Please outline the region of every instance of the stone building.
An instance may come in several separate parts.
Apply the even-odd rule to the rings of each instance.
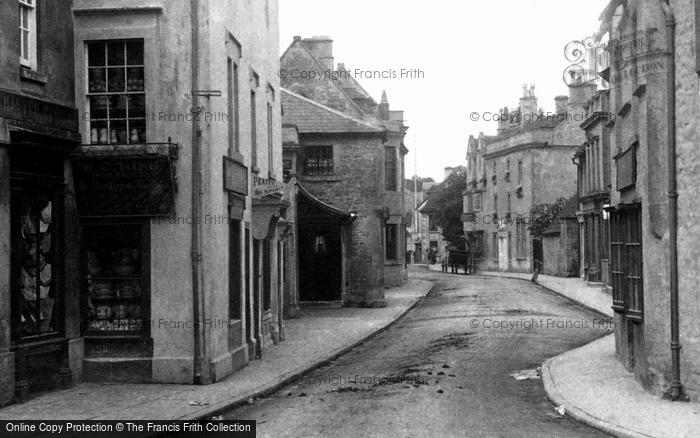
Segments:
[[[568,95],[555,98],[556,112],[546,114],[539,108],[533,86],[524,85],[520,105],[514,110],[505,109],[499,114],[497,136],[481,135],[469,138],[467,158],[467,187],[464,198],[464,232],[470,247],[475,253],[475,261],[479,269],[521,272],[531,272],[536,259],[547,264],[547,259],[557,255],[545,253],[542,240],[532,238],[528,229],[531,208],[539,204],[553,202],[560,197],[569,198],[576,194],[576,175],[572,160],[573,152],[584,140],[584,133],[579,126],[583,119],[583,106],[593,93],[590,86],[571,86]],[[577,252],[569,255],[575,263],[578,258]]]
[[[577,223],[577,216],[578,198],[575,195],[567,200],[562,209],[556,216],[552,224],[543,231],[542,236],[542,243],[544,255],[542,269],[542,274],[564,277],[577,277],[579,268],[579,260],[576,256],[579,251],[579,227]]]
[[[348,305],[376,307],[385,305],[384,287],[400,285],[406,278],[405,253],[404,157],[407,152],[403,142],[407,128],[403,123],[403,111],[391,111],[385,92],[379,104],[369,95],[341,64],[335,67],[331,40],[327,37],[302,38],[296,37],[281,57],[282,99],[284,124],[298,134],[298,145],[286,145],[284,155],[286,171],[293,179],[295,187],[298,266],[299,301],[338,301]]]
[[[584,108],[586,120],[580,125],[585,131],[585,141],[576,152],[574,161],[578,168],[578,194],[579,202],[577,216],[579,224],[580,256],[580,276],[592,285],[599,284],[607,290],[610,286],[609,243],[609,214],[604,210],[610,201],[611,172],[610,167],[610,128],[608,124],[611,120],[609,104],[609,91],[601,90],[588,101]]]
[[[700,115],[700,94],[698,75],[700,69],[699,4],[686,0],[636,0],[628,2],[612,1],[604,12],[599,36],[608,38],[607,51],[610,57],[610,68],[601,74],[610,84],[610,111],[616,116],[612,124],[609,159],[611,170],[610,209],[610,245],[613,306],[615,311],[617,354],[622,362],[644,386],[654,393],[676,399],[686,396],[695,401],[700,400],[700,324],[696,313],[700,292],[697,286],[700,281],[700,228],[697,203],[700,181],[697,165],[700,161],[698,119]]]
[[[3,59],[0,67],[0,406],[15,400],[22,401],[30,394],[67,386],[80,374],[82,355],[79,278],[79,253],[75,244],[78,237],[78,224],[70,155],[80,145],[79,116],[75,107],[73,59],[73,31],[70,2],[20,1],[4,1],[0,5],[0,51]]]
[[[15,393],[36,387],[34,380],[53,380],[55,365],[24,348],[25,334],[34,346],[38,335],[47,347],[41,350],[59,362],[58,380],[167,383],[208,383],[220,380],[263,353],[265,347],[283,338],[282,309],[285,252],[289,223],[283,216],[290,203],[283,199],[277,2],[154,1],[147,5],[131,0],[74,0],[71,7],[60,2],[21,2],[20,8],[28,7],[44,29],[34,35],[51,35],[51,43],[31,40],[37,54],[8,65],[4,73],[18,93],[43,94],[57,106],[30,105],[42,113],[28,117],[25,109],[8,124],[31,127],[38,120],[37,134],[52,144],[41,180],[65,188],[53,202],[41,190],[32,189],[33,207],[18,197],[16,207],[10,208],[10,235],[2,238],[3,257],[1,282],[10,285],[11,304],[0,307],[17,309],[17,316],[2,315],[3,326],[17,323]],[[2,45],[19,54],[19,39],[8,38],[21,22],[15,5],[4,15]],[[44,269],[32,279],[26,254],[38,255],[35,263],[62,256],[46,281]],[[25,172],[39,154],[25,163],[19,155],[2,172]],[[27,246],[30,237],[41,232],[41,254]],[[24,301],[30,296],[37,310],[29,316]],[[12,375],[11,360],[3,362],[3,375]],[[11,380],[1,391],[5,399],[13,392]],[[42,286],[30,293],[32,281]],[[47,251],[49,236],[56,241]],[[69,150],[70,162],[62,161]]]

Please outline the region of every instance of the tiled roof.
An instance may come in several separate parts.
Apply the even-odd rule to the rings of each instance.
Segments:
[[[297,129],[300,134],[311,133],[379,133],[384,132],[384,129],[373,126],[365,122],[301,96],[283,88],[282,90],[282,105],[284,109],[283,122],[286,124],[296,125]]]

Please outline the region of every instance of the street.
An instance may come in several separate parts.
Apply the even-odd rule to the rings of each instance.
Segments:
[[[475,276],[461,276],[428,272],[412,273],[435,282],[433,291],[393,327],[335,361],[269,396],[225,414],[224,419],[257,419],[259,436],[389,436],[412,437],[435,436],[526,436],[605,436],[599,432],[557,413],[546,397],[536,370],[545,359],[585,344],[612,331],[603,317],[525,281]],[[510,374],[525,371],[518,380]]]

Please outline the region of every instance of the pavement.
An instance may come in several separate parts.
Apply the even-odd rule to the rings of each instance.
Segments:
[[[220,382],[205,386],[161,384],[104,384],[84,383],[67,390],[57,391],[34,398],[23,404],[11,405],[0,410],[0,420],[124,420],[194,420],[216,415],[276,390],[291,381],[329,362],[390,327],[427,295],[434,284],[430,281],[410,278],[403,287],[386,289],[387,307],[378,309],[338,308],[301,309],[300,318],[285,321],[285,341],[266,350],[262,359],[253,361],[246,367]]]
[[[547,397],[558,407],[563,407],[566,414],[582,422],[614,436],[623,437],[660,437],[687,438],[700,436],[700,403],[670,402],[646,391],[615,357],[615,335],[608,335],[587,345],[546,360],[542,366],[542,380]],[[568,298],[609,317],[614,316],[611,308],[612,296],[599,288],[591,287],[583,279],[554,277],[540,274],[537,283],[545,288]],[[531,274],[503,272],[480,272],[479,275],[519,279],[530,281]],[[440,266],[430,266],[431,270],[440,271]]]

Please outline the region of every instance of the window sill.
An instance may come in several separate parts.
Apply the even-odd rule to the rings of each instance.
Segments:
[[[41,73],[37,71],[24,66],[20,67],[20,79],[33,82],[43,85],[47,84],[48,79],[46,74]]]
[[[402,266],[402,264],[395,260],[388,260],[383,264],[386,266]]]

